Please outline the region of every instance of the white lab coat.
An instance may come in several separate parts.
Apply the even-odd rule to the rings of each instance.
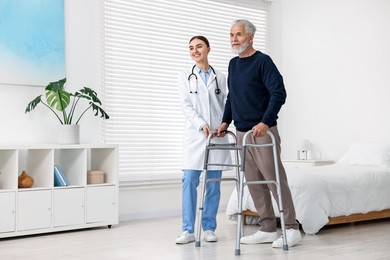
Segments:
[[[207,140],[201,128],[207,123],[213,131],[221,124],[227,95],[226,79],[225,75],[216,71],[219,86],[221,93],[217,95],[215,92],[216,86],[214,73],[210,73],[207,84],[204,84],[202,77],[198,73],[195,67],[194,72],[198,79],[197,82],[198,86],[196,88],[196,79],[192,75],[190,82],[188,78],[191,73],[191,68],[180,73],[178,79],[179,96],[183,111],[186,119],[185,124],[183,142],[183,160],[182,169],[187,170],[203,170],[204,166],[204,160],[206,144]],[[227,164],[231,163],[231,159],[230,152],[226,150],[211,150],[209,158],[209,163],[220,163]],[[229,139],[227,137],[223,138],[213,138],[212,143],[226,143]],[[231,167],[209,166],[208,170],[226,170]],[[190,93],[190,91],[194,92],[197,91],[197,93]]]

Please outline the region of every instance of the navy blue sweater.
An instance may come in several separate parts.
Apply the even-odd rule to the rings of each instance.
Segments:
[[[235,57],[230,60],[228,72],[228,86],[229,92],[227,98],[225,109],[222,121],[230,124],[233,119],[236,130],[244,132],[251,130],[253,126],[261,122],[271,127],[276,125],[279,112],[286,99],[286,91],[284,86],[283,79],[276,66],[268,55],[258,51],[250,57],[244,58]]]

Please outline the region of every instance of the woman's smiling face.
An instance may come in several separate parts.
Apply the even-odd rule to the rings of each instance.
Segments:
[[[199,39],[193,39],[189,44],[189,49],[190,55],[193,60],[198,63],[198,62],[207,61],[207,57],[209,52],[210,52],[210,48],[208,47],[207,46],[205,42]]]

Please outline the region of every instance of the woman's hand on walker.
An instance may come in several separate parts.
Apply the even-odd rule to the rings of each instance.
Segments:
[[[208,138],[209,134],[213,133],[212,132],[208,124],[207,124],[203,126],[202,130],[204,134],[206,139]]]

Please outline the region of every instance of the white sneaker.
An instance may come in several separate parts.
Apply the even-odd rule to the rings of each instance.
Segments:
[[[292,230],[291,228],[286,230],[287,242],[288,247],[292,247],[298,243],[302,238],[301,234],[299,230],[293,229]],[[283,234],[282,236],[273,242],[272,247],[277,248],[282,248],[283,246]]]
[[[192,242],[194,242],[195,241],[195,237],[193,233],[189,233],[188,231],[184,231],[180,236],[176,238],[176,244],[186,244]]]
[[[278,236],[277,232],[268,232],[258,231],[252,235],[243,237],[239,241],[243,244],[253,244],[270,243],[275,241],[275,238],[276,240]]]
[[[206,230],[205,232],[204,230],[204,240],[207,242],[217,242],[217,239],[218,241],[216,234],[215,236],[214,231],[210,230]]]

